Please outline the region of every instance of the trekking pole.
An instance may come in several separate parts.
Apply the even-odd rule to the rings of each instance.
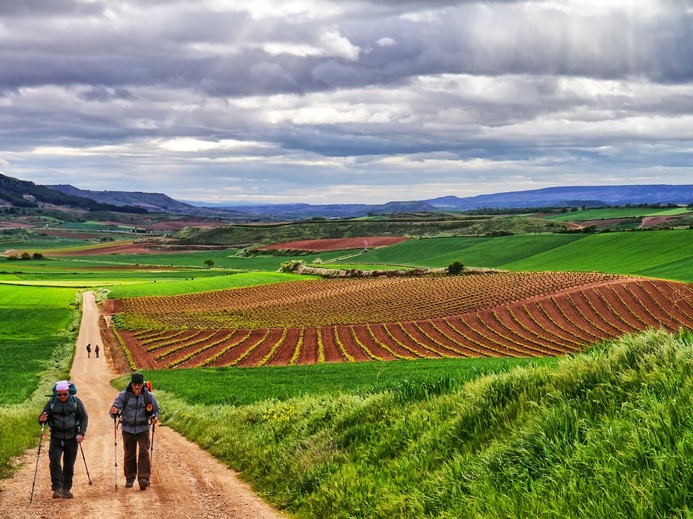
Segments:
[[[115,491],[117,492],[118,488],[117,481],[117,444],[117,427],[116,416],[113,417],[114,423],[114,471]]]
[[[150,450],[151,451],[150,456],[150,464],[153,457],[154,445],[155,425],[156,424],[152,424],[152,436]]]
[[[89,473],[86,460],[81,443],[79,445],[80,449],[84,462],[85,468],[88,478],[88,483],[91,487],[92,483],[92,481]]]
[[[41,425],[41,431],[39,441],[37,457],[34,476],[32,486],[30,500],[30,506],[33,501],[33,497],[37,474],[39,459],[41,450],[42,440],[45,428],[45,423]]]

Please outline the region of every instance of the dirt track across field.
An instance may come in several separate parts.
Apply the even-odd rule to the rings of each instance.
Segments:
[[[235,473],[201,449],[167,427],[156,426],[150,489],[124,488],[121,430],[114,436],[114,423],[107,413],[118,392],[108,384],[115,375],[109,368],[104,353],[97,360],[93,351],[87,358],[86,343],[103,345],[98,329],[98,311],[91,291],[84,295],[83,315],[71,377],[89,414],[89,427],[82,446],[93,485],[89,486],[84,462],[80,453],[75,464],[74,499],[53,499],[48,468],[48,428],[45,434],[40,456],[33,503],[29,503],[38,449],[31,449],[21,459],[22,467],[13,478],[0,482],[0,515],[3,519],[76,518],[124,519],[139,516],[154,518],[238,518],[271,519],[284,517],[258,498],[246,483],[239,480]],[[40,430],[37,423],[36,427],[37,441]]]

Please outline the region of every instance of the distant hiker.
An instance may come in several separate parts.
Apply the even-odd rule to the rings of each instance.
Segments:
[[[90,357],[91,351],[91,346],[89,342],[86,347],[86,349],[88,353],[88,357]]]
[[[97,344],[94,351],[95,351],[96,358],[100,358],[99,357],[100,348],[98,344]]]
[[[146,490],[150,483],[151,467],[149,453],[149,425],[158,423],[159,406],[153,394],[145,388],[144,378],[141,373],[133,373],[129,384],[116,398],[109,413],[114,420],[119,416],[121,421],[124,450],[124,473],[126,480],[126,488],[132,488],[136,478],[138,481],[140,490]]]
[[[53,395],[44,408],[39,418],[39,423],[44,426],[47,422],[51,430],[49,453],[51,481],[53,493],[53,498],[73,498],[71,491],[73,481],[74,467],[79,445],[83,440],[88,426],[88,416],[85,408],[81,400],[75,396],[76,387],[67,381],[63,380],[54,384]]]

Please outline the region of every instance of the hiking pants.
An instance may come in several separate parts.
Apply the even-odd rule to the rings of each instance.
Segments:
[[[149,481],[150,477],[149,439],[149,428],[146,431],[135,434],[123,431],[124,455],[124,473],[126,480],[144,479]],[[139,446],[139,453],[136,452]]]
[[[78,444],[75,438],[65,440],[51,437],[50,441],[49,450],[50,469],[52,489],[55,491],[62,489],[71,490],[73,481],[74,466],[78,450]],[[62,467],[61,464],[61,457],[62,459]]]

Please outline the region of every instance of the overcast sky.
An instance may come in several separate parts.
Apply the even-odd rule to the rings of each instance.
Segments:
[[[376,203],[451,195],[463,196],[564,185],[693,184],[693,0],[499,0],[495,1],[393,0],[185,0],[0,0],[0,173],[40,184],[71,184],[81,189],[162,192],[180,200],[241,202]]]

